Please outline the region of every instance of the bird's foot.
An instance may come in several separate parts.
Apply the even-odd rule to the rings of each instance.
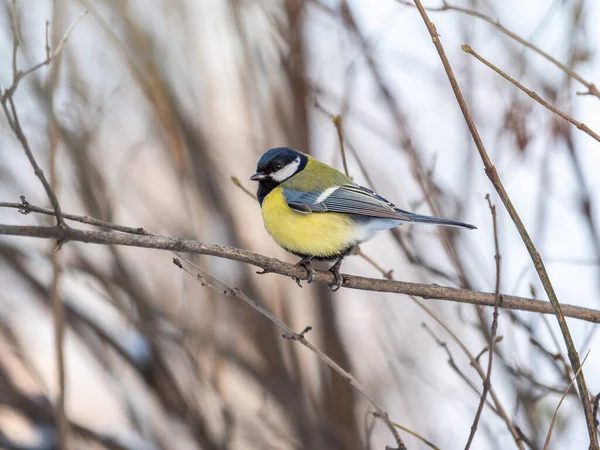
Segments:
[[[329,271],[333,274],[335,279],[335,283],[333,284],[328,285],[329,289],[331,292],[335,292],[339,290],[342,286],[344,279],[343,281],[343,277],[340,273],[339,270],[341,266],[342,258],[341,258],[336,261],[336,263],[329,268]]]
[[[307,283],[309,284],[313,282],[316,274],[314,269],[312,267],[310,261],[313,258],[303,258],[295,265],[303,267],[307,272]],[[294,281],[298,284],[299,287],[302,287],[300,278],[293,277]]]

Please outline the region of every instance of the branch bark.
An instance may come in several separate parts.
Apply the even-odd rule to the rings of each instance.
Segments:
[[[70,228],[66,230],[56,227],[0,225],[0,235],[31,237],[49,239],[57,239],[65,243],[69,241],[107,245],[117,245],[209,255],[242,262],[256,266],[267,272],[306,280],[306,271],[301,267],[259,254],[232,247],[210,244],[196,240],[176,238],[148,234],[143,229],[129,228],[142,234],[129,234],[101,231],[92,231]],[[433,299],[487,306],[495,306],[495,294],[431,284],[424,284],[369,278],[344,274],[344,287],[352,289],[412,295],[426,299]],[[546,301],[502,294],[499,308],[550,314],[554,312],[552,305]],[[588,308],[565,304],[562,309],[564,316],[600,324],[600,311]],[[330,272],[317,270],[315,280],[329,284],[334,282],[334,276]],[[106,226],[108,222],[101,222]]]

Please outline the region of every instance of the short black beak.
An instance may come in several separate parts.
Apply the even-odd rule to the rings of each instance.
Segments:
[[[250,180],[255,181],[259,181],[267,177],[268,176],[261,172],[258,172],[256,173],[250,177]]]

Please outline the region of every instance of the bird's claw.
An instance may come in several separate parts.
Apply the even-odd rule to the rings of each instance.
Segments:
[[[306,260],[302,259],[304,260],[299,261],[296,265],[303,267],[306,270],[307,274],[307,280],[306,280],[308,284],[312,283],[314,281],[316,274],[315,270],[311,267],[310,260]],[[294,281],[298,284],[299,287],[302,287],[300,278],[293,277]]]
[[[328,285],[330,291],[335,292],[339,290],[342,286],[344,280],[342,275],[340,274],[339,269],[340,269],[343,257],[341,257],[328,269],[334,276],[335,280],[335,284]]]
[[[343,277],[340,273],[338,269],[333,267],[328,270],[334,275],[335,279],[335,283],[333,284],[328,285],[328,287],[331,292],[335,292],[339,290],[342,286],[343,282]]]

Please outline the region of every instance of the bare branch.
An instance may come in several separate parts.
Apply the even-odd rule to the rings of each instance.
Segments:
[[[543,261],[503,185],[496,170],[489,157],[469,111],[436,29],[434,25],[430,20],[420,0],[413,0],[425,24],[435,46],[465,120],[484,165],[486,174],[492,183],[520,234],[555,312],[567,350],[571,365],[575,373],[579,371],[580,361],[560,304],[544,265]],[[581,401],[585,416],[591,445],[593,449],[598,449],[597,434],[593,421],[592,410],[588,401],[589,395],[583,372],[581,370],[577,378]]]
[[[48,42],[48,22],[46,22],[46,59],[32,66],[24,71],[18,70],[16,57],[20,40],[17,34],[18,25],[13,25],[13,80],[11,86],[6,89],[5,90],[1,97],[2,102],[5,102],[7,98],[12,96],[16,90],[19,84],[24,78],[38,70],[44,66],[49,65],[53,60],[59,56],[64,46],[71,34],[82,19],[89,13],[86,9],[71,25],[60,40],[53,52],[50,52],[50,48]],[[17,14],[15,9],[13,13],[14,20],[18,20],[16,18]],[[13,8],[16,4],[16,0],[13,0]]]
[[[18,118],[18,114],[14,103],[13,96],[21,80],[43,66],[50,64],[51,61],[59,55],[65,43],[77,24],[87,14],[87,10],[71,25],[57,46],[54,52],[50,53],[48,39],[48,24],[46,24],[46,59],[23,72],[18,70],[17,59],[17,52],[20,41],[18,26],[18,14],[16,6],[16,0],[13,0],[12,4],[13,12],[12,30],[13,34],[13,80],[11,86],[2,93],[0,93],[0,102],[10,127],[13,132],[19,141],[33,169],[35,174],[41,182],[53,208],[57,223],[61,227],[67,227],[62,216],[62,212],[57,197],[37,162],[29,145],[28,140],[23,131]]]
[[[555,423],[557,417],[558,411],[575,380],[579,373],[576,373],[571,380],[570,384],[568,386],[561,397],[559,402],[553,414],[551,422],[546,438],[543,450],[547,450],[549,445]],[[578,372],[581,371],[582,367],[590,353],[589,349],[583,360]]]
[[[559,68],[570,77],[576,80],[587,88],[587,92],[578,92],[578,95],[592,95],[600,99],[600,91],[593,82],[588,81],[573,70],[533,44],[502,25],[498,19],[494,19],[489,16],[478,11],[462,7],[452,5],[444,0],[441,7],[430,7],[424,8],[428,11],[434,12],[453,11],[459,12],[474,17],[478,18],[490,24],[507,36],[538,54]],[[415,7],[413,3],[407,0],[395,0],[399,3],[406,6]]]
[[[416,304],[429,314],[451,337],[456,342],[463,352],[468,358],[471,364],[475,369],[482,380],[485,380],[486,375],[478,361],[466,346],[442,319],[433,313],[424,303],[417,299],[413,298]],[[496,409],[495,410],[500,417],[504,420],[517,446],[521,450],[525,450],[523,444],[523,438],[521,434],[506,412],[499,399],[490,385],[488,389],[491,397]],[[460,372],[455,365],[455,370],[460,373]],[[449,351],[446,346],[446,350],[450,356]]]
[[[176,238],[148,234],[143,228],[130,228],[134,230],[141,230],[138,235],[74,229],[65,230],[55,227],[24,226],[0,225],[0,235],[24,236],[47,239],[58,239],[65,242],[70,241],[108,245],[118,245],[167,250],[209,255],[251,264],[264,270],[293,278],[306,279],[308,273],[301,267],[259,254],[231,247],[204,243],[196,240]],[[423,284],[362,277],[344,274],[344,287],[352,289],[412,295],[426,299],[442,300],[486,306],[492,306],[496,303],[494,294],[433,284]],[[550,302],[514,296],[502,295],[500,308],[548,314],[552,314],[554,310]],[[600,311],[588,308],[566,304],[562,306],[564,316],[600,324]],[[328,271],[316,270],[315,280],[329,284],[334,282],[334,276]],[[101,227],[106,227],[106,221],[97,221],[102,223]]]
[[[399,435],[394,424],[390,421],[388,413],[370,396],[360,382],[323,352],[318,349],[310,342],[305,338],[305,334],[313,328],[308,325],[302,332],[297,333],[288,326],[280,319],[255,301],[242,292],[239,288],[231,286],[206,272],[198,266],[190,261],[183,259],[200,272],[196,277],[203,285],[211,288],[224,295],[235,297],[243,301],[259,313],[267,318],[282,330],[284,339],[295,340],[310,350],[323,362],[336,372],[358,392],[372,405],[376,412],[376,416],[382,419],[394,437],[399,450],[406,450],[406,447]],[[174,264],[193,276],[193,274],[187,270],[177,258],[173,259]]]
[[[395,427],[409,434],[425,444],[427,446],[435,450],[441,450],[437,446],[425,438],[411,430],[395,422],[391,421],[391,424]]]
[[[348,166],[347,165],[346,154],[344,145],[343,128],[342,115],[336,115],[331,117],[331,119],[336,128],[338,139],[340,146],[340,152],[342,159],[343,166],[346,176],[349,176]]]
[[[487,194],[486,199],[488,202],[492,217],[494,238],[496,275],[495,290],[495,299],[493,316],[490,339],[488,357],[488,363],[486,376],[483,382],[483,389],[475,417],[472,425],[471,430],[465,449],[468,450],[472,444],[488,393],[491,387],[491,379],[493,356],[498,324],[498,318],[499,314],[498,309],[501,296],[500,292],[501,258],[499,248],[499,243],[497,223],[496,208],[491,202],[489,194]],[[474,360],[478,361],[479,356]]]
[[[461,47],[463,51],[473,56],[485,65],[493,70],[505,79],[524,92],[533,99],[554,113],[575,126],[577,128],[587,134],[594,139],[600,142],[600,136],[583,123],[576,120],[540,97],[537,93],[527,88],[481,56],[473,50],[470,46],[465,44]]]

